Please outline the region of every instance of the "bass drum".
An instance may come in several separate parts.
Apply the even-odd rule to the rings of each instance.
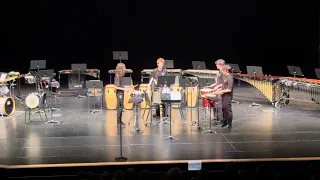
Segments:
[[[27,107],[32,109],[38,107],[40,103],[41,97],[42,96],[38,93],[32,93],[28,95],[25,100],[25,103]]]
[[[15,110],[15,103],[14,99],[10,97],[7,97],[3,96],[5,97],[0,97],[0,114],[6,116],[10,116],[14,114]]]
[[[117,104],[116,89],[113,87],[116,87],[112,84],[110,84],[105,86],[105,90],[104,95],[105,95],[104,99],[105,97],[106,108],[109,110],[115,110],[117,108]]]

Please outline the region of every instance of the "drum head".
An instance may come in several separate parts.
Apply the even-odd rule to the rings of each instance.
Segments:
[[[28,95],[25,101],[27,107],[31,108],[35,108],[38,107],[38,106],[40,102],[40,98],[34,94],[29,94],[31,95]]]
[[[8,115],[12,115],[15,109],[15,103],[13,99],[9,97],[9,98],[6,99],[4,106],[5,114]]]

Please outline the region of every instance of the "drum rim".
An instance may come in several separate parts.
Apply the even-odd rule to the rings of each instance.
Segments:
[[[15,102],[13,98],[11,97],[3,96],[5,97],[1,97],[1,98],[5,98],[5,104],[6,104],[8,100],[11,100],[12,104],[12,108],[11,113],[7,113],[6,105],[5,107],[4,105],[4,115],[9,116],[13,115],[15,111],[16,106],[15,108]]]

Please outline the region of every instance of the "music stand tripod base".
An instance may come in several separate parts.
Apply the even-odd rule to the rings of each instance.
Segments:
[[[162,139],[164,140],[169,139],[173,139],[177,140],[179,139],[171,135],[168,136]]]
[[[254,102],[248,107],[259,106],[260,108],[261,105]]]
[[[60,121],[50,120],[45,123],[46,124],[60,124]]]
[[[115,160],[117,162],[124,162],[128,160],[128,158],[124,157],[116,157]]]

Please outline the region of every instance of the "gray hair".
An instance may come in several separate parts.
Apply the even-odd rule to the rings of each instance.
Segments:
[[[222,68],[222,70],[226,70],[230,71],[232,69],[230,65],[224,65]]]
[[[225,60],[222,59],[218,59],[215,63],[215,64],[224,65],[225,64]]]

